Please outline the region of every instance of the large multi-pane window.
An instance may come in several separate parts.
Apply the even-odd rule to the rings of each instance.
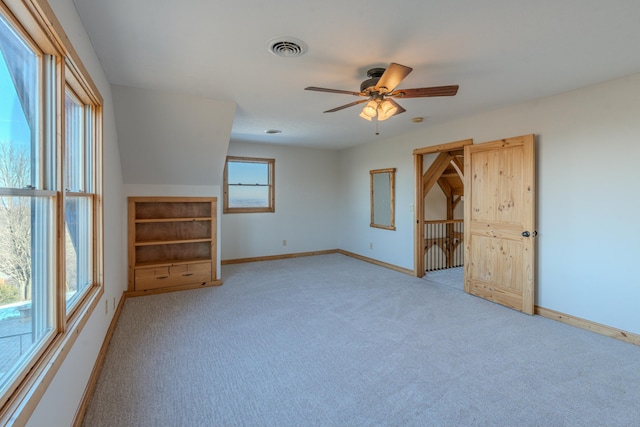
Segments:
[[[42,127],[44,116],[54,112],[44,108],[51,100],[46,99],[45,85],[52,81],[55,70],[48,67],[50,59],[28,43],[0,16],[0,136],[0,349],[0,384],[3,389],[20,375],[22,366],[37,353],[40,344],[54,333],[53,300],[55,293],[55,221],[56,194],[52,175],[47,173],[54,163],[53,150]]]
[[[0,8],[0,425],[10,411],[20,408],[15,402],[30,395],[29,389],[47,383],[32,373],[44,376],[56,358],[65,353],[65,343],[74,337],[73,331],[88,314],[101,295],[101,232],[99,157],[100,98],[94,86],[67,54],[67,49],[46,32],[34,33],[50,27],[51,22],[27,22],[24,27],[5,7]],[[11,2],[19,7],[24,3]]]

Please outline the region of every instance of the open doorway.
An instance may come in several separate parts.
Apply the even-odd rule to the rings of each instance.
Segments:
[[[450,255],[462,245],[464,249],[464,291],[471,294],[529,314],[534,314],[535,276],[535,177],[535,135],[529,134],[475,145],[469,140],[414,150],[414,164],[416,183],[414,256],[415,276],[424,277],[427,271],[427,251],[434,247],[444,253],[447,267],[450,263]],[[447,197],[447,217],[444,230],[429,236],[425,230],[430,220],[425,216],[425,198],[436,184]],[[461,239],[453,227],[448,227],[451,215],[465,194],[463,220],[464,231]],[[455,185],[447,181],[449,168],[453,168],[463,183],[461,190],[454,190]],[[426,167],[425,155],[436,155],[435,159]]]
[[[463,218],[464,174],[464,147],[473,143],[471,139],[417,149],[413,153],[416,184],[415,207],[415,223],[414,272],[417,277],[424,277],[427,273],[446,284],[452,284],[458,280],[455,286],[462,289],[464,281],[463,267],[464,263],[464,222]]]

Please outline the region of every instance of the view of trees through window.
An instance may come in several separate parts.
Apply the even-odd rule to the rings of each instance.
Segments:
[[[16,196],[1,196],[0,201],[0,250],[0,304],[7,304],[31,300],[31,249],[31,211],[29,198]],[[0,187],[21,188],[11,184],[25,177],[29,160],[24,153],[20,152],[4,141],[0,143]]]
[[[29,355],[46,335],[52,331],[53,320],[50,305],[52,291],[51,256],[48,245],[52,240],[53,228],[50,221],[54,204],[50,193],[44,187],[50,183],[43,176],[47,159],[44,153],[40,131],[39,111],[42,104],[40,87],[42,56],[32,50],[0,16],[0,115],[0,387],[13,375],[20,361]],[[39,311],[38,321],[33,320],[32,312],[35,308]]]
[[[16,2],[11,8],[0,7],[0,410],[0,425],[7,420],[5,409],[22,411],[12,403],[30,399],[34,384],[45,384],[51,371],[65,356],[79,329],[95,307],[102,294],[102,170],[102,97],[50,11],[44,10],[44,15],[31,13],[31,2]]]
[[[32,187],[32,158],[31,154],[32,130],[28,118],[35,115],[33,94],[28,94],[28,86],[36,87],[35,77],[36,57],[22,46],[4,22],[0,20],[0,90],[2,95],[0,103],[0,186],[9,189],[22,189]],[[29,197],[1,196],[0,201],[0,275],[0,305],[31,300],[31,210]],[[15,59],[26,60],[19,69],[10,70],[6,59],[10,55]],[[23,80],[15,77],[20,71],[23,75]]]

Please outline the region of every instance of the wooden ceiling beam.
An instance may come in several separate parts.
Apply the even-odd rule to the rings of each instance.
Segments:
[[[454,168],[462,181],[464,184],[464,173],[463,175],[464,166],[463,162],[460,158],[456,157],[454,157],[451,162],[451,164]]]
[[[453,196],[452,192],[452,188],[449,184],[446,179],[445,179],[440,178],[437,182],[442,191],[447,198],[452,198]]]
[[[462,199],[462,195],[456,195],[458,196],[454,198],[453,203],[453,208],[455,211],[455,209],[459,203]],[[454,196],[456,196],[455,193]]]
[[[446,152],[442,152],[437,157],[423,176],[423,193],[425,197],[436,183],[437,183],[441,176],[448,166],[453,158],[453,157]]]
[[[464,146],[473,144],[473,139],[468,139],[450,143],[437,145],[433,146],[416,149],[413,152],[414,155],[439,153],[446,152],[459,151],[463,150]]]

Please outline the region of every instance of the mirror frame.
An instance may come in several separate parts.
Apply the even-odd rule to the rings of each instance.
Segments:
[[[370,227],[392,230],[396,230],[395,225],[395,176],[396,168],[388,168],[382,169],[370,170],[370,213],[371,217],[370,222]],[[390,224],[378,224],[375,220],[375,201],[382,199],[389,200],[390,212]],[[377,174],[389,174],[389,194],[376,194],[374,183],[374,176]]]

